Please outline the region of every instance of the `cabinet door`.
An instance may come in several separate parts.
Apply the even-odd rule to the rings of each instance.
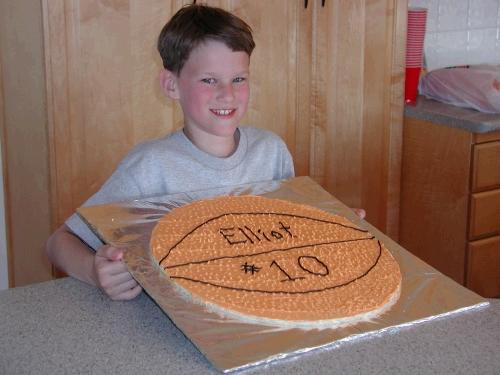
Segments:
[[[53,226],[57,227],[88,197],[97,190],[132,146],[146,139],[161,136],[182,125],[181,111],[176,104],[164,98],[160,90],[157,77],[162,67],[156,48],[156,39],[164,23],[184,4],[191,1],[175,1],[153,0],[148,1],[58,0],[44,0],[49,108],[49,126],[52,174],[52,195],[55,212]],[[296,119],[297,115],[296,100],[299,53],[296,40],[299,30],[297,24],[299,1],[276,1],[212,0],[208,4],[225,8],[244,18],[253,28],[257,47],[251,59],[252,96],[245,123],[272,130],[284,138],[297,160],[302,160],[300,153],[309,151],[294,146],[297,138]]]
[[[269,129],[282,137],[288,145],[296,163],[303,157],[295,146],[298,134],[296,128],[298,111],[297,106],[297,87],[299,73],[298,69],[301,63],[306,64],[303,60],[299,62],[299,55],[304,59],[309,59],[309,55],[302,54],[298,49],[297,40],[298,36],[302,31],[297,18],[305,16],[299,1],[263,0],[234,0],[229,2],[228,10],[239,16],[252,27],[256,47],[251,57],[250,69],[251,95],[248,112],[244,122],[253,126]]]
[[[469,242],[466,286],[484,297],[491,298],[500,297],[500,236],[494,236],[489,238],[472,242]]]
[[[294,158],[297,175],[310,175],[347,204],[366,208],[370,221],[394,237],[398,211],[394,205],[399,193],[399,136],[402,114],[403,57],[404,45],[406,0],[326,0],[324,8],[321,0],[310,0],[306,9],[304,0],[208,0],[209,4],[221,6],[243,17],[253,28],[257,46],[251,60],[252,97],[245,123],[274,131],[286,141]],[[50,181],[46,202],[52,219],[51,228],[56,229],[83,202],[98,189],[128,151],[137,143],[166,134],[182,125],[182,113],[176,104],[165,99],[158,85],[158,74],[162,66],[156,47],[156,38],[162,26],[187,0],[41,0],[42,9],[37,10],[38,19],[43,20],[43,49],[45,76],[41,73],[36,78],[45,79],[46,95],[40,94],[40,104],[46,107],[48,159],[43,154],[38,161],[47,169],[41,170],[32,163],[25,168],[28,173],[41,174]],[[27,226],[10,221],[10,233],[25,233]],[[8,201],[11,213],[23,208],[10,195]],[[27,142],[9,145],[12,149],[26,147]],[[46,215],[31,226],[47,224]],[[12,186],[14,182],[15,173],[7,171]],[[27,122],[32,127],[44,126],[39,123]],[[14,264],[17,250],[13,248]],[[22,266],[17,273],[25,272]],[[10,104],[6,101],[6,113]]]
[[[398,0],[348,0],[326,1],[323,8],[320,1],[314,2],[316,27],[313,32],[314,46],[314,88],[311,102],[314,108],[313,160],[311,173],[315,179],[346,204],[367,209],[367,220],[394,238],[398,235],[400,164],[401,157],[403,104],[402,89],[404,82],[404,51],[406,31],[406,1]]]
[[[4,184],[0,198],[4,201],[5,216],[7,244],[9,287],[20,286],[50,279],[52,271],[50,263],[44,255],[45,242],[50,232],[50,201],[47,139],[46,124],[43,37],[40,33],[42,26],[41,4],[37,1],[0,1],[0,135]],[[6,266],[0,248],[0,272],[3,278]],[[4,231],[3,224],[0,224],[0,231]]]
[[[285,139],[293,155],[298,175],[310,175],[347,204],[366,208],[370,222],[392,235],[396,235],[399,194],[399,170],[403,72],[402,65],[405,4],[404,0],[342,1],[310,1],[306,10],[303,1],[235,0],[211,0],[209,4],[224,7],[245,19],[253,27],[257,46],[251,61],[252,96],[247,117],[248,124],[273,130]],[[138,142],[167,133],[180,125],[181,118],[178,106],[163,98],[156,79],[162,63],[155,49],[157,34],[167,19],[187,1],[152,0],[147,2],[133,1],[75,0],[44,0],[49,114],[49,139],[51,155],[53,201],[56,206],[54,226],[59,225],[80,204],[101,185],[127,151]]]
[[[402,162],[401,209],[401,217],[400,244],[424,261],[461,284],[465,281],[467,231],[468,225],[468,209],[472,139],[472,134],[464,130],[413,118],[405,118],[404,131],[404,146]]]
[[[164,99],[159,86],[158,76],[161,68],[161,60],[156,50],[156,38],[163,25],[182,2],[155,0],[146,1],[43,0],[46,67],[52,202],[53,206],[53,228],[59,226],[83,202],[98,189],[133,145],[147,139],[162,136],[179,126],[180,113],[174,104]]]

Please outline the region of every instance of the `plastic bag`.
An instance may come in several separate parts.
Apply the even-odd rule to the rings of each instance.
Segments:
[[[419,86],[419,91],[421,95],[446,103],[462,107],[472,108],[482,112],[493,113],[500,113],[500,66],[486,65],[451,68],[435,70],[423,76],[420,81]]]

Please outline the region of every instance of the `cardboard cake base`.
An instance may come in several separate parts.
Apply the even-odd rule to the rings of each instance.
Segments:
[[[126,249],[125,260],[130,271],[144,289],[216,368],[225,372],[263,364],[320,348],[326,348],[342,342],[411,326],[433,319],[488,305],[487,300],[468,290],[424,263],[365,221],[361,220],[348,208],[308,177],[300,177],[284,181],[255,184],[157,197],[138,201],[81,208],[79,214],[103,241]],[[251,194],[287,200],[314,206],[326,211],[344,216],[362,228],[367,230],[386,245],[400,266],[402,277],[401,295],[397,303],[387,312],[374,320],[340,328],[307,330],[286,328],[276,328],[255,324],[250,324],[229,318],[224,318],[200,305],[187,301],[178,294],[159,267],[152,261],[149,250],[150,235],[157,221],[174,207],[178,207],[192,201],[222,195],[238,195]]]

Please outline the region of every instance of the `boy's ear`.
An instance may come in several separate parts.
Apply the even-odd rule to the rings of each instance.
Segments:
[[[166,96],[170,98],[175,100],[179,99],[179,95],[177,81],[177,75],[167,69],[163,69],[160,74],[160,84],[163,91]]]

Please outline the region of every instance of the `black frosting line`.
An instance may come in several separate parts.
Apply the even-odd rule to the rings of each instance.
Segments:
[[[312,258],[314,259],[319,263],[326,269],[326,273],[324,274],[319,273],[319,275],[324,276],[325,276],[329,274],[329,270],[326,264],[314,256],[302,256],[298,257],[298,264],[300,268],[306,272],[307,272],[314,275],[318,275],[318,273],[313,272],[310,270],[304,267],[300,261],[301,258]]]
[[[354,242],[359,241],[368,240],[372,240],[376,237],[372,236],[371,237],[359,238],[354,239],[333,241],[318,243],[309,244],[294,246],[286,248],[282,248],[272,249],[252,254],[237,255],[225,256],[216,257],[198,261],[193,261],[184,263],[176,264],[164,267],[164,269],[171,269],[188,265],[194,264],[198,264],[207,263],[211,261],[215,261],[223,259],[232,259],[237,258],[250,257],[276,252],[283,252],[291,250],[314,246],[321,246],[340,243]]]
[[[377,240],[379,251],[377,258],[374,263],[366,272],[359,276],[345,283],[323,288],[311,290],[303,291],[290,291],[280,290],[274,291],[242,288],[232,287],[217,284],[200,280],[192,279],[187,277],[181,276],[169,276],[170,278],[175,279],[180,279],[212,286],[227,289],[246,292],[254,292],[270,294],[282,293],[283,294],[303,294],[323,292],[324,291],[344,287],[352,283],[365,277],[375,268],[379,261],[382,253],[382,248],[381,244],[379,240]]]
[[[225,216],[236,215],[269,215],[284,216],[311,220],[319,222],[341,226],[345,228],[352,229],[361,232],[367,233],[369,231],[355,227],[346,225],[332,221],[314,218],[306,216],[283,213],[267,212],[234,212],[232,213],[225,213],[209,219],[198,225],[186,234],[168,250],[166,255],[159,261],[160,264],[170,255],[171,251],[175,248],[189,236],[198,229],[212,221],[213,221]]]

